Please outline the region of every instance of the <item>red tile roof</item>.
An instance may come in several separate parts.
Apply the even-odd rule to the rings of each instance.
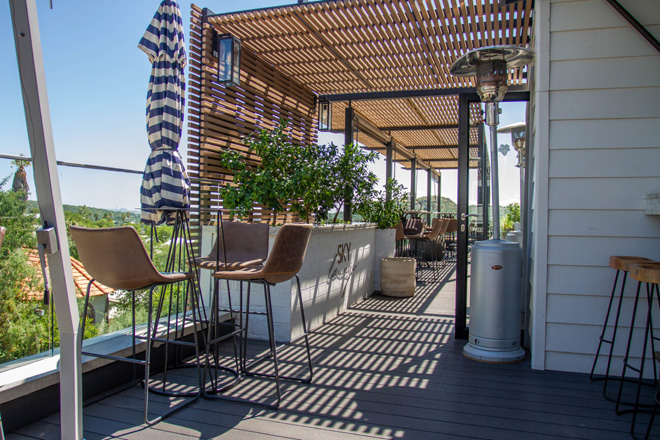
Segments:
[[[74,283],[76,287],[76,293],[77,297],[83,297],[86,292],[88,284],[92,277],[87,272],[81,262],[70,256]],[[40,259],[37,249],[25,249],[28,255],[28,262],[36,268],[38,272],[38,281],[43,282]],[[115,290],[96,281],[94,281],[91,288],[90,295],[91,297],[109,294]],[[31,291],[27,293],[27,299],[43,299],[43,291],[37,292]]]

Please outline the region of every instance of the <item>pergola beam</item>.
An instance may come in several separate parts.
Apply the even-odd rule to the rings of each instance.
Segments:
[[[410,151],[415,150],[453,150],[458,149],[458,145],[453,145],[431,146],[426,145],[422,146],[406,146],[405,148]],[[375,150],[385,150],[385,147],[370,147],[370,149]],[[469,148],[477,148],[480,146],[477,144],[471,144]]]
[[[458,124],[441,124],[439,125],[423,125],[395,126],[391,126],[379,127],[379,129],[385,132],[394,131],[408,131],[431,130],[458,129]]]
[[[462,88],[444,88],[434,89],[412,90],[385,91],[373,92],[346,93],[340,94],[319,95],[319,99],[326,99],[331,102],[364,101],[370,101],[400,99],[463,95],[473,95],[476,97],[475,101],[479,100],[475,87],[464,87]],[[530,93],[526,86],[512,85],[504,98],[504,101],[529,101]]]

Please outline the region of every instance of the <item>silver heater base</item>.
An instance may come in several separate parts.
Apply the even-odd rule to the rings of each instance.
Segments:
[[[526,353],[522,348],[518,347],[512,350],[500,350],[486,349],[472,345],[471,343],[467,343],[464,347],[463,352],[464,356],[470,359],[482,362],[493,363],[515,363],[524,360]]]

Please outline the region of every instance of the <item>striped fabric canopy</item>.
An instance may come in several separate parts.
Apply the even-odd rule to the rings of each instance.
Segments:
[[[178,4],[173,0],[163,0],[139,44],[138,48],[144,51],[153,65],[148,88],[146,113],[148,138],[152,151],[146,164],[141,191],[141,217],[143,222],[149,224],[158,224],[174,216],[168,210],[189,208],[190,183],[181,158],[177,150],[181,137],[185,102],[184,98],[185,86],[184,68],[187,62],[184,40],[184,29]]]

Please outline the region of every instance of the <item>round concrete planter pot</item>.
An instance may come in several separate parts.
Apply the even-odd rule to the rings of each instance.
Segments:
[[[414,296],[416,284],[415,271],[416,267],[416,263],[415,259],[409,258],[385,258],[381,260],[381,267],[382,271],[381,278],[381,291],[383,295],[395,297],[410,297]]]

